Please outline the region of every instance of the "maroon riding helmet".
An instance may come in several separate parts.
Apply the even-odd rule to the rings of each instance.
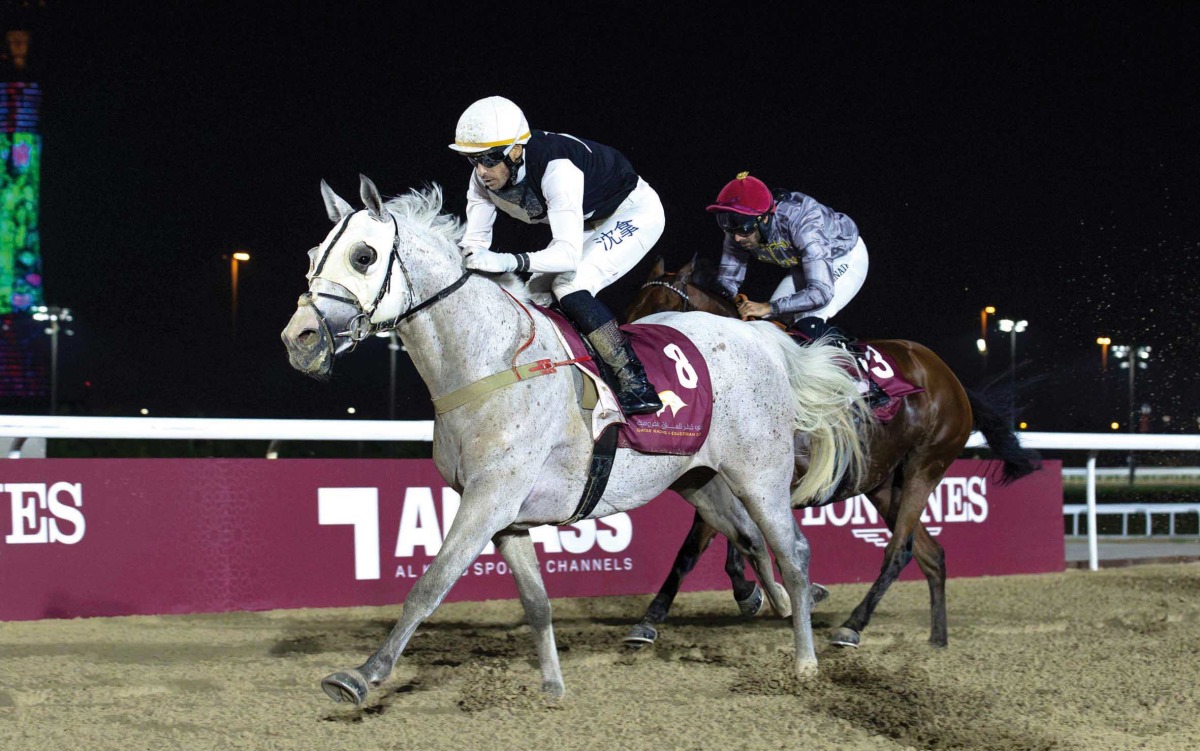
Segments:
[[[715,203],[708,206],[706,210],[715,214],[718,223],[722,230],[729,234],[749,235],[758,227],[761,219],[766,219],[774,211],[775,202],[769,188],[760,180],[749,175],[749,172],[741,172],[736,178],[725,185],[720,192]]]

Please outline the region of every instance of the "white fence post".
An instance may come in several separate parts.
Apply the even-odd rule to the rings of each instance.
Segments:
[[[1099,568],[1099,562],[1096,501],[1096,464],[1098,452],[1093,451],[1089,453],[1087,464],[1087,488],[1086,492],[1088,532],[1089,569],[1096,572]]]

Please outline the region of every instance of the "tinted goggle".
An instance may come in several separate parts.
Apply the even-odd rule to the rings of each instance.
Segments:
[[[472,154],[465,155],[468,160],[473,166],[477,165],[481,165],[489,169],[505,161],[507,146],[492,149],[488,151]]]
[[[748,235],[753,233],[757,228],[759,218],[756,216],[751,216],[730,212],[722,212],[716,214],[716,218],[719,225],[725,233],[733,235]]]

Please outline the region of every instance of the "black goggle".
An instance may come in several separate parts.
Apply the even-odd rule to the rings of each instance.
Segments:
[[[465,155],[468,160],[473,166],[477,165],[481,165],[486,168],[492,168],[505,161],[507,147],[499,147],[491,150],[479,153]]]
[[[731,235],[739,235],[746,236],[751,234],[757,229],[759,217],[755,216],[751,216],[730,212],[722,212],[715,215],[719,225],[724,232]]]

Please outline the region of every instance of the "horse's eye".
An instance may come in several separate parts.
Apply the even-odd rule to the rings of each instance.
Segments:
[[[358,273],[365,273],[370,265],[374,263],[377,257],[376,251],[370,246],[364,243],[359,243],[351,250],[351,264]]]

